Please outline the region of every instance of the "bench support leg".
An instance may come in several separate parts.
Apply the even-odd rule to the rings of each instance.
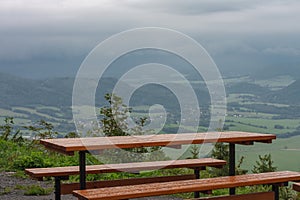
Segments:
[[[229,143],[229,176],[235,176],[235,144],[233,143]],[[229,190],[229,194],[231,195],[235,195],[235,188],[230,188]]]
[[[196,179],[200,179],[200,169],[199,168],[195,168],[194,171],[195,177]],[[194,193],[194,198],[199,198],[200,197],[200,193],[201,192],[197,191],[195,192]]]
[[[79,161],[80,165],[79,163],[80,171],[80,189],[86,189],[86,152],[84,151],[79,151]]]
[[[55,200],[61,200],[61,181],[60,177],[55,177]]]
[[[279,186],[277,185],[272,185],[272,190],[274,191],[275,195],[275,200],[279,200]]]

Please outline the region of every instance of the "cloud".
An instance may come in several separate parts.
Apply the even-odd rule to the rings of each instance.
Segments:
[[[288,47],[277,47],[273,48],[267,48],[263,50],[263,53],[268,54],[277,55],[294,56],[300,56],[300,49]]]
[[[278,54],[294,56],[299,56],[300,43],[292,41],[298,41],[300,30],[299,20],[300,16],[300,2],[296,0],[288,0],[284,1],[278,0],[263,1],[253,0],[189,0],[185,1],[179,0],[92,0],[83,2],[78,0],[29,0],[25,1],[19,0],[0,0],[0,67],[5,62],[13,62],[24,63],[43,58],[43,62],[59,61],[62,65],[69,59],[86,55],[100,42],[112,35],[128,29],[147,26],[158,26],[178,30],[194,38],[206,47],[213,55],[223,57],[229,54],[240,56],[241,54],[251,56],[254,61],[254,56],[260,53],[266,54]]]

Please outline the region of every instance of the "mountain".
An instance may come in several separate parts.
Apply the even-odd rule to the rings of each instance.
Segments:
[[[0,73],[0,92],[1,96],[0,103],[0,107],[5,108],[9,108],[13,106],[21,106],[42,105],[59,107],[64,106],[72,106],[72,98],[73,84],[75,79],[67,77],[61,78],[55,78],[43,80],[34,80],[22,78],[6,74]],[[116,82],[116,79],[109,78],[105,78],[100,82],[107,87],[102,89],[98,88],[96,95],[96,99],[103,99],[104,94],[108,92],[113,87]],[[104,102],[104,100],[97,102]]]
[[[300,79],[299,79],[288,86],[280,90],[270,93],[266,95],[267,100],[271,102],[281,103],[285,103],[291,105],[300,105]]]
[[[244,93],[257,95],[259,96],[270,92],[270,90],[264,87],[262,87],[256,84],[245,82],[240,82],[242,83],[231,84],[226,86],[226,92],[230,94],[242,94]]]
[[[71,106],[72,104],[72,98],[74,78],[65,77],[61,78],[55,78],[43,80],[32,80],[18,77],[6,74],[0,73],[0,90],[1,96],[0,103],[0,107],[9,109],[14,106],[19,106],[28,107],[37,105],[41,105],[58,107]],[[148,84],[137,89],[132,96],[130,102],[130,106],[146,105],[161,104],[170,109],[175,107],[178,108],[178,103],[177,98],[169,89],[157,84]],[[96,106],[101,106],[105,104],[104,95],[107,93],[111,93],[118,79],[106,77],[108,78],[101,78],[98,85],[95,96],[96,102]],[[202,105],[206,105],[209,101],[210,98],[206,87],[202,84],[192,84],[193,87]],[[183,91],[186,89],[179,83],[173,83],[177,89]],[[86,83],[85,88],[89,88],[88,84],[98,84],[92,80],[88,80]],[[122,87],[127,88],[132,87],[123,82]]]

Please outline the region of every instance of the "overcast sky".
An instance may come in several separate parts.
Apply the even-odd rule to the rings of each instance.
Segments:
[[[161,27],[174,29],[184,33],[195,39],[206,48],[221,69],[259,67],[278,65],[285,67],[289,65],[296,65],[300,63],[300,0],[294,0],[169,0],[91,0],[87,1],[73,0],[0,0],[0,72],[8,72],[29,77],[42,76],[46,77],[51,75],[60,76],[74,75],[86,55],[100,42],[112,35],[128,29],[142,27]]]

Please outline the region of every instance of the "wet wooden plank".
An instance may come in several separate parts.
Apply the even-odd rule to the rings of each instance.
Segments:
[[[194,174],[189,174],[191,175],[185,175],[169,176],[157,177],[139,178],[135,178],[116,180],[103,181],[99,181],[87,182],[86,185],[87,189],[98,188],[121,186],[136,185],[149,183],[164,182],[194,179],[196,178]],[[61,194],[71,194],[75,190],[79,190],[80,188],[80,184],[78,183],[72,183],[68,184],[62,184],[61,187]]]
[[[261,192],[259,193],[246,194],[240,195],[227,196],[217,197],[213,197],[194,199],[192,200],[274,200],[275,198],[274,192]]]
[[[190,144],[215,143],[215,142],[238,143],[251,144],[251,142],[260,142],[269,143],[276,139],[276,135],[270,134],[265,134],[231,131],[233,132],[221,132],[199,133],[170,134],[147,135],[145,136],[123,136],[105,137],[83,138],[70,138],[48,139],[42,140],[39,142],[47,148],[61,152],[69,152],[91,150],[111,149],[116,148],[135,148],[142,147],[163,146],[170,147],[179,145]]]
[[[293,189],[296,191],[300,192],[300,183],[294,183],[293,185]]]
[[[121,199],[136,198],[148,196],[152,196],[165,195],[179,193],[199,191],[205,191],[226,188],[230,188],[242,186],[247,186],[267,184],[274,184],[287,182],[292,181],[300,181],[300,172],[281,171],[283,172],[272,172],[256,174],[251,174],[231,176],[203,179],[188,180],[167,182],[165,183],[156,183],[144,184],[136,186],[132,186],[114,187],[95,189],[79,190],[75,190],[72,195],[82,199],[96,200],[113,199]]]
[[[120,172],[136,172],[150,170],[166,169],[181,168],[193,168],[209,166],[210,167],[215,167],[219,168],[226,164],[226,161],[217,159],[209,158],[201,158],[199,159],[173,160],[165,161],[142,162],[130,163],[111,164],[95,165],[87,165],[86,170],[87,174],[107,173]],[[62,176],[79,175],[79,166],[68,166],[66,167],[40,168],[25,169],[25,172],[32,177],[36,178],[43,177],[53,177]]]

